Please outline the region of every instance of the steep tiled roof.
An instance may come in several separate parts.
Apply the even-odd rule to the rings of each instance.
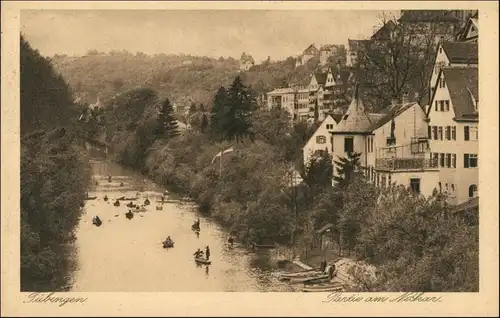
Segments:
[[[401,10],[401,18],[398,20],[401,22],[430,22],[434,21],[449,22],[459,22],[459,20],[454,14],[453,10]]]
[[[370,129],[373,123],[366,111],[362,100],[359,93],[359,83],[356,83],[352,100],[347,111],[344,115],[342,119],[334,130],[333,133],[367,133],[371,131]]]
[[[453,208],[453,212],[465,212],[479,208],[479,196],[469,199],[469,200],[458,205]]]
[[[387,111],[374,123],[371,130],[375,130],[381,127],[390,121],[391,121],[391,119],[396,117],[408,109],[417,104],[412,102],[413,103],[399,104],[393,107],[389,107]]]
[[[324,85],[326,82],[327,77],[327,73],[318,72],[314,74],[315,78],[319,85]]]
[[[304,55],[314,55],[318,53],[319,51],[314,44],[312,44],[306,48],[303,52]]]
[[[474,102],[472,98],[478,100],[478,69],[475,67],[446,67],[442,69],[442,75],[444,75],[445,83],[448,88],[453,106],[456,119],[477,119],[477,114],[475,111]]]
[[[478,43],[458,42],[445,42],[441,44],[443,48],[451,63],[464,64],[478,64]]]
[[[371,39],[377,39],[377,38],[385,36],[387,32],[390,32],[396,29],[396,24],[391,20],[390,20],[387,22],[378,30],[372,35]]]

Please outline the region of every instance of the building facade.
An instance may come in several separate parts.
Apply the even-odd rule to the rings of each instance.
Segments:
[[[478,168],[479,164],[478,159],[479,106],[478,93],[478,69],[474,67],[443,67],[439,74],[435,91],[427,115],[429,119],[428,135],[433,158],[438,161],[440,172],[440,185],[437,190],[448,195],[452,204],[460,204],[478,195],[479,175]]]
[[[327,115],[323,121],[311,137],[307,142],[303,148],[303,154],[304,166],[308,165],[311,158],[316,152],[326,151],[331,154],[332,150],[333,137],[331,134],[337,125],[337,121],[332,115]]]

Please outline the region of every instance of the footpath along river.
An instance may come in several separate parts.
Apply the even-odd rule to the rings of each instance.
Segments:
[[[162,210],[156,210],[157,201],[165,190],[134,172],[104,160],[93,160],[91,163],[95,180],[98,184],[92,187],[89,197],[97,196],[95,200],[86,201],[82,218],[76,232],[76,269],[73,276],[72,291],[91,292],[209,292],[294,291],[293,286],[276,279],[277,265],[271,251],[260,251],[254,252],[245,248],[229,247],[227,243],[228,235],[219,225],[199,214],[194,203],[184,201],[174,194],[168,194]],[[122,197],[136,197],[139,191],[139,198],[135,203],[142,204],[147,197],[151,202],[144,213],[134,213],[134,217],[129,221],[124,214],[130,209],[125,205],[131,201],[120,201],[120,207],[113,206],[115,199]],[[203,251],[207,244],[210,248],[212,264],[200,266],[194,262],[193,253],[200,247]],[[161,242],[169,235],[175,241],[175,248],[163,249]],[[191,230],[191,226],[198,217],[201,221],[201,231],[198,238]],[[92,224],[92,218],[98,214],[103,223],[99,228]],[[112,175],[112,181],[108,183],[108,175]],[[104,201],[104,196],[109,197],[108,202]]]

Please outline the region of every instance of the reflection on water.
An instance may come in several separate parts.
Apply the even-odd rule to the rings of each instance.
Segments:
[[[269,251],[260,251],[256,254],[250,250],[228,246],[227,242],[228,236],[217,224],[197,213],[195,205],[172,193],[165,194],[165,189],[118,165],[102,161],[92,161],[95,182],[89,197],[97,196],[95,200],[87,200],[83,215],[76,233],[77,267],[74,276],[73,291],[153,292],[176,291],[293,291],[291,286],[276,279],[272,272],[276,269],[275,262]],[[152,203],[146,206],[146,212],[135,212],[131,220],[124,215],[131,209],[125,205],[130,201],[120,201],[120,206],[113,205],[117,198],[124,197],[129,198],[138,197],[134,204],[143,205],[146,198]],[[212,265],[203,265],[195,263],[192,255],[198,248],[203,249],[210,245]],[[162,243],[168,235],[175,241],[175,248],[164,249]],[[199,235],[191,230],[191,226],[198,217],[202,223]],[[104,223],[98,228],[92,224],[92,218],[97,214]],[[163,194],[168,203],[160,203]],[[163,210],[155,210],[158,205],[162,206]],[[106,194],[108,201],[102,200]],[[113,176],[110,183],[108,176]]]

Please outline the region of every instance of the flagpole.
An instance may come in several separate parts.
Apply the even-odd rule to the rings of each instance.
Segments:
[[[224,149],[221,152],[221,154],[219,162],[219,177],[222,178],[222,160]]]

